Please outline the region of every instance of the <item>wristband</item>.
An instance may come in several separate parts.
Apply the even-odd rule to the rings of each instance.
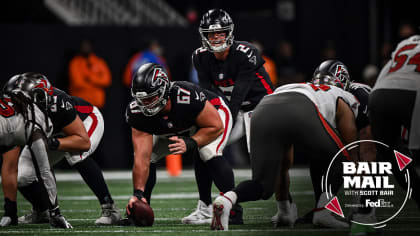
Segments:
[[[50,139],[49,137],[47,141],[48,147],[49,149],[55,151],[53,150],[57,150],[60,144],[59,140],[58,139],[54,137],[50,137]]]
[[[134,189],[133,194],[133,196],[137,197],[140,201],[143,197],[144,199],[144,192],[142,190],[138,189]]]
[[[193,138],[185,136],[181,136],[179,137],[183,139],[185,144],[186,144],[186,147],[187,151],[185,152],[188,152],[192,150],[197,149],[198,147],[197,143]]]

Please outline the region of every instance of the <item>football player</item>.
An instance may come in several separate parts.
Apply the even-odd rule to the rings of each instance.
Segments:
[[[36,168],[36,174],[42,184],[41,191],[45,192],[47,196],[48,207],[51,213],[50,222],[51,226],[59,228],[73,228],[61,214],[58,206],[56,182],[48,161],[46,146],[46,138],[52,133],[52,125],[47,116],[33,103],[28,95],[21,91],[8,91],[7,95],[1,95],[0,100],[0,148],[3,159],[3,163],[1,172],[2,176],[2,185],[5,199],[4,210],[4,215],[0,222],[0,226],[18,225],[16,198],[17,189],[18,162],[20,150],[26,145],[33,154],[33,161]]]
[[[360,140],[372,140],[371,128],[369,123],[368,112],[368,100],[371,89],[371,87],[367,85],[351,81],[349,71],[346,65],[337,60],[326,60],[319,65],[315,70],[313,76],[312,83],[317,84],[326,84],[336,86],[353,94],[360,104],[358,110],[356,120],[356,125],[359,133],[358,136]],[[374,144],[369,142],[364,142],[360,144],[359,152],[360,160],[365,161],[372,161],[376,160],[376,149]],[[314,208],[313,210],[301,218],[299,218],[297,222],[304,223],[312,223],[314,210],[318,208]],[[276,223],[278,217],[281,213],[279,204],[279,200],[277,203],[278,211],[275,216],[272,217],[272,223]],[[321,189],[315,189],[315,202],[317,202],[321,193]],[[312,177],[318,176],[318,174],[311,172]],[[277,189],[276,194],[277,198],[280,190],[280,189]],[[316,168],[311,169],[316,171]]]
[[[121,214],[115,205],[104,179],[101,169],[93,159],[88,157],[96,150],[102,137],[104,130],[104,121],[99,109],[79,97],[72,97],[57,88],[53,87],[44,75],[37,73],[31,72],[17,75],[11,78],[8,83],[14,86],[18,89],[25,91],[33,96],[36,103],[45,109],[53,124],[54,132],[52,136],[48,140],[48,155],[52,166],[65,158],[70,165],[77,169],[84,180],[97,197],[101,205],[102,211],[101,217],[96,220],[94,224],[101,225],[106,225],[115,224],[121,219]],[[31,203],[33,207],[31,212],[19,218],[19,223],[42,223],[48,220],[47,208],[45,195],[41,194],[37,194],[40,184],[34,172],[35,168],[31,161],[31,154],[25,146],[20,156],[19,163],[18,186],[19,190],[26,199]]]
[[[199,84],[204,88],[223,95],[228,101],[228,105],[235,120],[234,127],[228,141],[228,144],[234,143],[246,134],[247,147],[249,151],[249,122],[252,111],[261,99],[266,95],[272,93],[274,89],[268,74],[263,66],[265,62],[260,53],[255,46],[248,42],[244,41],[236,41],[233,34],[234,26],[232,19],[227,12],[221,9],[212,9],[203,15],[200,23],[199,30],[202,43],[202,47],[195,50],[192,56],[193,64],[198,74]],[[198,185],[203,189],[211,189],[211,181],[207,181],[208,177],[203,174],[198,168],[195,172]],[[199,199],[211,208],[211,197],[209,194]],[[233,224],[243,224],[242,217],[239,213],[235,215],[238,216],[231,219]],[[191,223],[199,212],[199,209],[183,219],[190,219]],[[241,207],[235,205],[234,209],[241,213]]]
[[[234,178],[232,169],[222,154],[232,127],[232,117],[229,109],[222,98],[211,92],[203,89],[194,84],[184,81],[170,82],[164,68],[159,64],[149,63],[141,66],[133,77],[131,92],[134,99],[127,108],[126,117],[128,123],[132,128],[132,139],[134,151],[133,182],[134,192],[127,206],[127,214],[129,215],[134,202],[140,200],[150,204],[151,194],[156,181],[156,168],[155,163],[168,154],[191,154],[194,158],[195,166],[200,166],[202,171],[213,178],[216,185],[221,192],[226,192],[234,188]],[[212,209],[203,212],[202,223],[211,223]]]
[[[399,170],[394,154],[391,150],[396,150],[413,158],[413,162],[405,167],[410,171],[410,185],[412,188],[412,192],[411,196],[420,208],[420,180],[415,168],[418,155],[420,151],[420,63],[420,35],[415,35],[400,42],[393,52],[390,59],[382,69],[374,86],[371,94],[369,98],[369,116],[372,128],[373,138],[390,146],[387,150],[382,145],[377,146],[378,152],[384,160],[393,163],[393,167],[392,171],[397,181],[403,188],[407,189],[407,184],[404,172]],[[404,146],[401,137],[401,126],[408,128],[408,151]]]
[[[278,218],[278,223],[284,225],[293,225],[297,214],[296,206],[290,203],[288,170],[293,163],[293,146],[300,145],[311,153],[310,162],[316,162],[318,166],[310,165],[311,172],[318,174],[311,176],[314,189],[320,189],[321,177],[326,172],[331,160],[344,145],[357,140],[357,130],[355,118],[359,104],[353,95],[337,87],[324,84],[300,83],[285,85],[277,88],[274,94],[266,96],[257,106],[253,113],[251,121],[251,156],[252,180],[245,181],[239,184],[234,190],[216,198],[213,203],[214,213],[211,229],[218,230],[228,230],[228,217],[229,211],[234,203],[267,199],[271,197],[278,183],[283,190],[279,195],[281,214]],[[314,213],[313,224],[336,228],[342,228],[349,227],[347,223],[335,219],[325,208]],[[341,185],[341,162],[335,162],[329,177],[332,193],[336,195]],[[354,161],[358,160],[357,148],[343,153],[339,158],[344,161],[344,156],[349,160]],[[325,191],[320,196],[316,206],[323,208],[328,201]],[[338,130],[339,134],[334,130]]]

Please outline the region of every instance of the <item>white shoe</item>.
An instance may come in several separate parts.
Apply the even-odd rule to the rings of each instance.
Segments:
[[[0,221],[0,227],[4,227],[13,225],[17,225],[17,220],[15,217],[14,221],[10,216],[3,216]]]
[[[121,214],[119,210],[115,205],[116,204],[112,204],[108,203],[110,204],[102,204],[101,206],[102,210],[101,217],[99,218],[95,221],[95,225],[112,225],[117,224],[117,223],[121,218]]]
[[[198,203],[196,210],[189,215],[183,218],[182,218],[181,222],[184,224],[210,224],[212,219],[213,214],[212,213],[213,209],[211,203],[208,207],[203,201],[199,200]]]
[[[315,210],[312,222],[315,225],[323,227],[332,228],[349,228],[349,224],[347,222],[341,221],[337,219],[333,216],[331,212],[326,209],[324,207],[328,202],[328,200],[326,196],[326,193],[321,194],[321,195],[317,205],[318,208],[323,208],[325,209],[322,210],[316,211]]]
[[[218,196],[213,203],[213,217],[211,223],[211,229],[214,230],[223,230],[227,231],[228,230],[230,209],[231,211],[232,207],[232,203],[227,197],[223,196]]]
[[[18,223],[21,224],[33,224],[48,223],[49,221],[49,215],[48,210],[42,211],[44,212],[39,212],[33,209],[28,213],[26,214],[25,215],[18,218]]]
[[[271,218],[271,222],[277,226],[288,226],[293,227],[294,224],[297,218],[297,207],[295,203],[291,203],[288,209],[282,209],[278,208],[278,212]]]

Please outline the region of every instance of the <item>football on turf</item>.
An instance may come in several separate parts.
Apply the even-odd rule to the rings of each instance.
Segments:
[[[131,213],[130,216],[134,222],[136,226],[152,226],[154,222],[154,213],[152,209],[148,204],[143,202],[144,201],[135,201],[132,208],[130,210]]]

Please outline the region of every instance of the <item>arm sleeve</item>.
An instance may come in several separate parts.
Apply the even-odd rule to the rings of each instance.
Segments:
[[[46,148],[46,142],[41,133],[37,131],[32,136],[32,143],[30,147],[30,151],[36,164],[37,164],[42,181],[46,190],[47,191],[51,206],[56,206],[57,204],[56,200],[57,196],[57,191],[55,178],[53,174],[49,163],[48,156]]]
[[[198,77],[198,81],[200,86],[205,89],[212,90],[214,90],[214,88],[212,88],[211,79],[204,71],[204,70],[200,64],[199,59],[195,52],[194,52],[192,56],[192,64],[195,69],[196,69]]]
[[[231,110],[232,116],[233,118],[237,118],[236,117],[246,96],[252,85],[255,81],[246,78],[242,78],[238,80],[237,81],[233,90],[232,93],[231,99],[229,105],[229,109]]]
[[[236,117],[239,111],[243,102],[248,94],[248,93],[251,88],[255,83],[257,81],[256,72],[265,62],[256,48],[251,48],[251,52],[247,54],[237,54],[241,55],[239,65],[238,63],[239,69],[239,73],[235,81],[235,86],[232,92],[231,99],[229,105],[233,118],[237,118]]]

